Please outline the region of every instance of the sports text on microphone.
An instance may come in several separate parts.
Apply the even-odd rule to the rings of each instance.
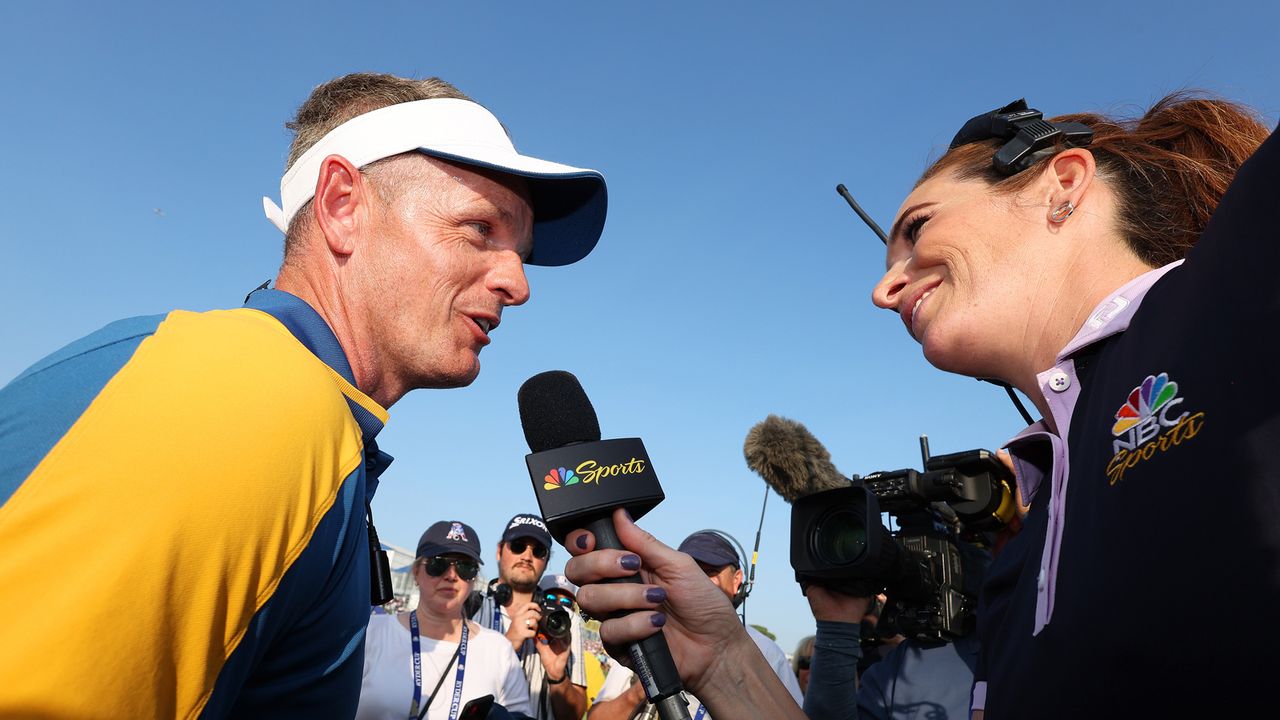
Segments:
[[[601,465],[596,461],[591,459],[584,461],[571,470],[562,467],[550,469],[544,479],[544,490],[551,490],[568,485],[598,483],[604,478],[621,475],[643,473],[646,467],[645,461],[633,457],[626,463],[607,465]]]

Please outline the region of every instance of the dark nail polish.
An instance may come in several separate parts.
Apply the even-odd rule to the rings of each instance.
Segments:
[[[645,598],[647,602],[656,604],[665,602],[667,598],[667,593],[663,588],[657,587],[650,588],[645,591]]]
[[[638,571],[641,566],[641,560],[639,556],[633,554],[623,555],[620,560],[620,564],[623,569],[630,571]]]
[[[652,626],[659,628],[663,627],[668,619],[665,614],[659,612],[651,616],[650,619]]]
[[[575,539],[575,543],[579,549],[586,550],[588,546],[587,535],[585,534],[581,534]]]
[[[630,513],[627,509],[623,508],[623,512],[626,517],[628,521],[634,522],[634,519]]]

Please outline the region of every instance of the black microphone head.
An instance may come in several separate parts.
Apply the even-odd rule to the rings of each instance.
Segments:
[[[518,391],[518,405],[523,431],[531,452],[537,453],[575,443],[599,441],[601,437],[597,414],[575,375],[561,370],[542,372],[526,380]]]
[[[839,473],[831,461],[829,452],[802,424],[779,416],[771,415],[751,429],[744,442],[744,455],[748,465],[788,502],[821,491],[849,486],[850,481]]]

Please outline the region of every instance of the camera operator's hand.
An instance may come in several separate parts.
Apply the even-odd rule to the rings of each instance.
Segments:
[[[536,646],[542,665],[549,680],[564,678],[567,670],[570,653],[570,644],[567,638],[554,638],[538,632]]]
[[[628,656],[618,647],[647,638],[662,628],[685,687],[706,704],[714,717],[804,718],[803,713],[750,639],[724,593],[712,583],[691,557],[671,549],[637,527],[621,508],[612,515],[616,532],[626,550],[594,549],[595,538],[583,529],[570,532],[565,543],[575,557],[566,565],[565,574],[581,586],[576,600],[591,615],[609,618],[600,625],[600,637],[615,658],[629,666]],[[645,584],[598,584],[601,580],[633,576],[638,572]]]
[[[808,584],[806,591],[806,595],[815,620],[854,623],[860,623],[868,611],[872,598],[844,594],[816,584]]]
[[[525,641],[536,636],[539,621],[541,617],[541,607],[535,602],[529,602],[521,605],[513,604],[508,610],[511,621],[505,635],[512,644],[515,651],[519,652]]]

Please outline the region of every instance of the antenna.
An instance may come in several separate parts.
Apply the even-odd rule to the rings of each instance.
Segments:
[[[835,189],[846,201],[858,216],[881,240],[887,246],[888,240],[887,236],[877,223],[862,209],[843,184],[838,184]],[[992,379],[978,378],[978,380],[991,383],[1003,387],[1020,414],[1028,424],[1033,424],[1034,420],[1008,383]],[[926,469],[928,457],[927,439],[922,435],[922,451],[924,452]]]
[[[862,209],[843,184],[838,184],[836,187],[837,192],[843,197],[859,217],[876,235],[887,247],[887,236],[877,223]]]

